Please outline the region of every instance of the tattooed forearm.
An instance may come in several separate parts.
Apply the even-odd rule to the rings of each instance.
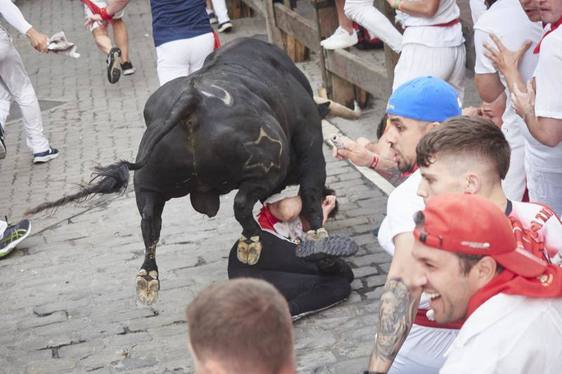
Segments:
[[[379,317],[375,342],[375,347],[370,359],[369,370],[377,372],[386,372],[391,367],[392,363],[408,334],[413,322],[419,300],[418,295],[412,295],[403,280],[399,278],[397,279],[389,279],[384,287],[379,310]]]

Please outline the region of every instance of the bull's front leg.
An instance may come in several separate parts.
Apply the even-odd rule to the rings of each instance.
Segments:
[[[253,216],[253,207],[259,199],[255,189],[247,185],[243,185],[239,190],[234,199],[234,211],[235,217],[242,227],[243,231],[237,247],[237,257],[239,261],[250,265],[254,265],[258,262],[261,255],[262,247],[259,236],[260,228]]]
[[[158,194],[150,192],[137,192],[137,203],[142,217],[141,226],[143,238],[145,246],[145,254],[144,261],[137,274],[136,281],[136,289],[137,297],[140,303],[149,305],[154,303],[157,299],[160,286],[157,263],[156,262],[156,247],[159,240],[162,220],[161,215],[166,201]]]

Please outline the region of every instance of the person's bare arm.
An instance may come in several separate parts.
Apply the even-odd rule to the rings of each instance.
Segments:
[[[421,294],[421,289],[412,287],[415,266],[415,261],[411,253],[414,242],[414,238],[411,232],[396,235],[394,239],[395,251],[381,298],[374,350],[371,355],[369,363],[369,371],[380,373],[386,373],[390,368],[397,354],[405,340],[412,326]]]
[[[392,7],[413,16],[428,17],[432,17],[436,14],[440,4],[440,0],[425,0],[421,1],[411,0],[387,0],[388,4]]]
[[[555,147],[562,142],[562,120],[560,119],[545,117],[537,117],[535,113],[535,90],[531,80],[527,85],[526,91],[524,92],[515,87],[512,96],[513,105],[516,111],[525,121],[533,137],[543,144],[551,147]]]
[[[495,101],[500,95],[504,93],[505,89],[497,73],[487,73],[485,74],[475,74],[475,84],[480,97],[482,101],[490,103]]]

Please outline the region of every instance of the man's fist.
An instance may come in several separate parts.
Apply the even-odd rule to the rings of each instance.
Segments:
[[[33,48],[42,53],[47,53],[48,51],[48,39],[47,35],[44,34],[39,32],[32,27],[26,32],[26,36],[28,37]]]

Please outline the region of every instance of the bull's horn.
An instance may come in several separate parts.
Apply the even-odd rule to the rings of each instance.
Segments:
[[[357,102],[358,101],[354,101],[354,110],[349,109],[345,106],[331,100],[318,96],[314,96],[314,101],[315,99],[316,104],[323,104],[329,101],[329,107],[331,115],[343,118],[350,119],[358,119],[361,115],[361,110]]]

